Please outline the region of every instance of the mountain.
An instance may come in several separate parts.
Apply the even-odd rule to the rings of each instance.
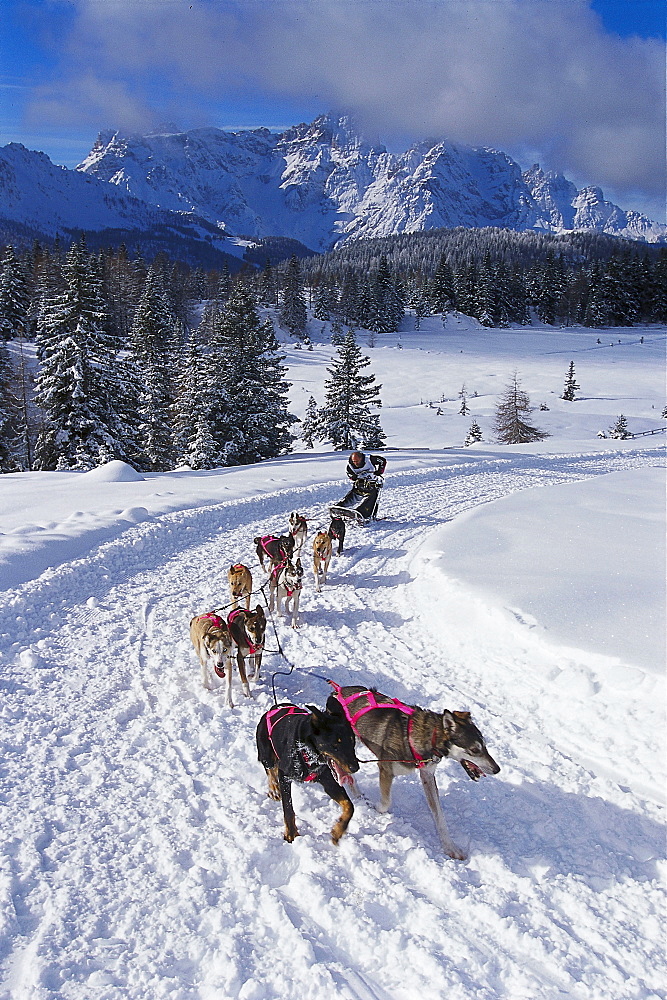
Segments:
[[[226,262],[233,271],[240,267],[243,247],[239,248],[213,223],[189,213],[164,210],[154,203],[140,200],[122,189],[81,172],[54,165],[46,154],[29,150],[19,144],[12,143],[0,149],[0,237],[3,241],[23,243],[33,239],[51,239],[58,234],[64,237],[85,233],[91,247],[118,244],[123,241],[151,257],[161,250],[198,265],[220,267]]]
[[[365,140],[349,117],[329,114],[277,134],[264,129],[236,132],[207,128],[181,132],[157,132],[139,136],[113,132],[102,132],[78,170],[163,209],[193,213],[228,232],[252,238],[275,235],[293,238],[316,250],[326,250],[343,241],[442,227],[500,227],[516,230],[537,229],[559,233],[582,229],[651,242],[667,241],[667,227],[607,202],[598,187],[579,189],[562,175],[542,170],[537,164],[525,172],[504,152],[486,148],[473,148],[439,139],[420,142],[402,154],[391,154],[383,145]]]

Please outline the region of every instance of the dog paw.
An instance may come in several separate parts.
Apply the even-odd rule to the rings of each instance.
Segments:
[[[292,843],[299,835],[297,828],[293,831],[284,831],[284,840],[289,843]]]
[[[466,853],[459,848],[455,844],[451,844],[446,847],[446,852],[448,856],[455,860],[466,860],[467,856]]]

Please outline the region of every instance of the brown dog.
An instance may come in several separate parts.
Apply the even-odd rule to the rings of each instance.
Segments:
[[[212,611],[193,617],[190,623],[190,637],[201,664],[201,673],[203,685],[207,690],[211,689],[209,682],[209,666],[213,669],[216,676],[220,678],[227,676],[228,704],[230,699],[232,662],[232,641],[229,629],[225,621]]]
[[[239,563],[231,566],[228,572],[228,579],[231,596],[233,600],[233,607],[237,608],[241,599],[245,598],[245,607],[249,610],[253,584],[250,570],[243,563]]]
[[[250,692],[246,674],[245,661],[252,657],[253,661],[253,680],[259,680],[266,625],[266,618],[261,605],[257,605],[254,611],[239,608],[231,612],[228,617],[228,625],[231,636],[237,651],[237,663],[240,677],[246,697],[250,696]]]
[[[313,544],[313,564],[316,587],[318,593],[321,589],[320,578],[322,583],[326,584],[327,573],[332,554],[332,539],[328,533],[320,530],[316,535]]]
[[[451,840],[442,811],[435,778],[435,769],[440,759],[449,758],[459,762],[471,779],[476,781],[485,775],[498,774],[500,767],[488,752],[483,736],[472,720],[469,712],[459,711],[439,713],[404,704],[373,689],[355,686],[342,687],[329,680],[357,737],[378,759],[381,800],[378,811],[385,812],[390,808],[392,782],[395,775],[419,772],[427,802],[433,816],[439,838],[446,853],[454,859],[465,859],[465,853]]]

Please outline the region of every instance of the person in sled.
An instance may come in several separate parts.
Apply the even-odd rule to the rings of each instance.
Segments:
[[[346,508],[354,508],[364,520],[375,519],[377,513],[379,492],[382,486],[382,476],[386,467],[386,459],[378,455],[367,455],[360,451],[354,451],[350,456],[346,469],[346,475],[353,483],[352,487],[346,495],[336,506]]]

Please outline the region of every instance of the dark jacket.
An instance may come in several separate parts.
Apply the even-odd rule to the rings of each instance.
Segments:
[[[366,455],[364,465],[358,468],[353,465],[350,457],[346,469],[346,476],[353,482],[359,479],[363,479],[373,475],[383,475],[386,465],[386,459],[381,455]]]

